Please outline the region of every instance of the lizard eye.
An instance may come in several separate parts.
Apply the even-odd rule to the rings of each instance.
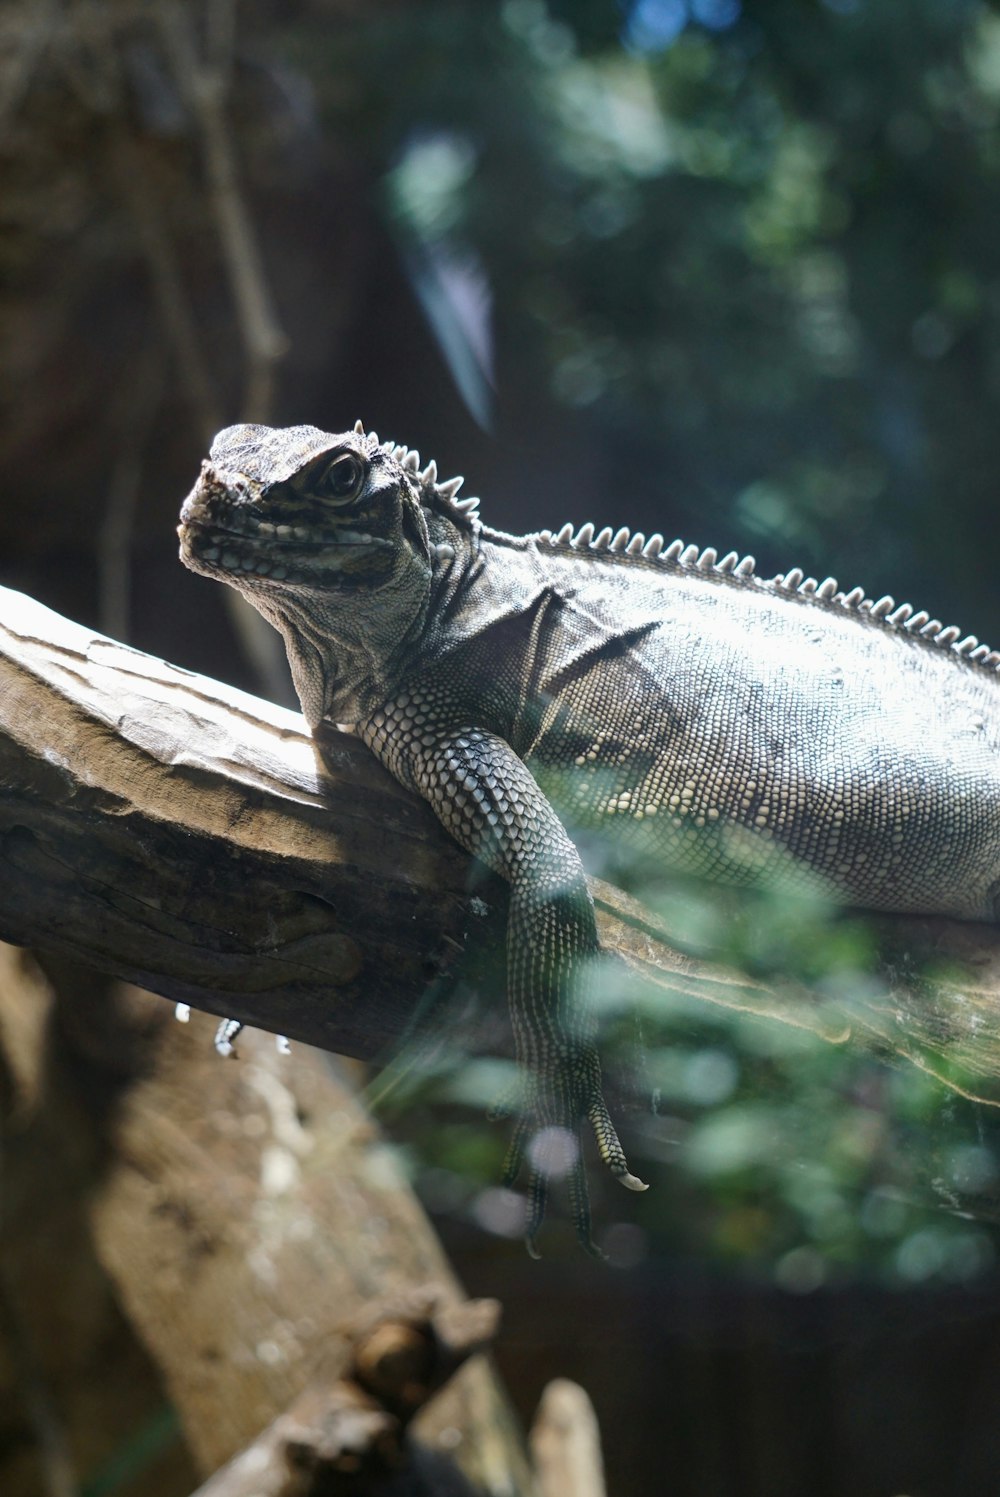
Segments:
[[[365,468],[360,458],[351,453],[341,453],[326,469],[319,481],[317,488],[320,494],[337,502],[344,503],[354,499],[360,491],[365,477]]]

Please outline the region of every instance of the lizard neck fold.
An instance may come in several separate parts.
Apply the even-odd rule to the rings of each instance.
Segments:
[[[446,653],[507,620],[528,616],[544,596],[552,592],[552,580],[541,564],[532,539],[512,536],[484,527],[477,519],[456,522],[443,515],[430,515],[429,526],[432,542],[433,570],[426,623],[420,645],[422,659]]]

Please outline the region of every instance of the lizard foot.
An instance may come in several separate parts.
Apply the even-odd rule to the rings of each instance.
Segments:
[[[649,1186],[631,1172],[601,1091],[599,1063],[595,1050],[588,1046],[574,1064],[560,1068],[554,1087],[529,1079],[521,1083],[519,1102],[506,1098],[491,1110],[492,1116],[517,1114],[502,1173],[502,1184],[511,1188],[526,1161],[529,1167],[526,1242],[530,1256],[539,1257],[536,1242],[544,1217],[550,1180],[567,1177],[575,1229],[582,1246],[594,1256],[603,1256],[592,1240],[587,1175],[578,1133],[584,1116],[592,1126],[603,1161],[623,1186],[634,1191],[645,1191]]]

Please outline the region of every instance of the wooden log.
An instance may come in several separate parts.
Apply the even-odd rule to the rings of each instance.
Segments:
[[[84,960],[163,995],[366,1060],[440,1025],[438,1001],[451,985],[466,939],[483,929],[482,888],[497,906],[496,885],[477,885],[473,866],[445,834],[425,804],[399,787],[350,734],[330,732],[313,739],[299,715],[153,659],[61,618],[24,596],[0,588],[0,936]],[[594,879],[600,938],[649,988],[698,1003],[720,1004],[811,1029],[831,1042],[857,1041],[883,1055],[903,1057],[970,1095],[992,1103],[1000,1096],[1000,935],[996,928],[943,920],[879,917],[875,958],[838,991],[739,972],[685,952],[683,927]],[[473,1049],[489,1026],[481,1014],[470,1016],[462,1036]]]
[[[468,860],[446,837],[428,808],[397,785],[355,738],[333,732],[323,738],[323,758],[300,716],[134,651],[68,621],[22,595],[0,589],[0,937],[79,959],[166,996],[353,1056],[370,1058],[408,1033],[461,954],[468,909]]]
[[[118,1075],[93,1068],[89,1060],[74,1068],[51,986],[28,953],[0,944],[0,1135],[3,1217],[0,1235],[0,1406],[5,1436],[0,1442],[0,1492],[5,1497],[78,1497],[83,1490],[104,1491],[106,1477],[121,1466],[121,1453],[141,1451],[142,1485],[143,1497],[175,1497],[194,1488],[198,1476],[164,1398],[163,1377],[126,1317],[96,1256],[88,1225],[91,1192],[108,1154],[102,1121],[119,1075],[125,1025],[119,1029]],[[84,1106],[76,1080],[87,1078],[96,1117]],[[165,1004],[148,998],[149,1007],[168,1015]]]

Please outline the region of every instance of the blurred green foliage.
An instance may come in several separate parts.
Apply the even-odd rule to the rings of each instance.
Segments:
[[[1000,278],[997,263],[1000,77],[1000,15],[979,0],[910,0],[897,6],[852,0],[524,0],[482,7],[437,1],[375,17],[311,69],[358,76],[350,114],[385,180],[388,207],[404,244],[471,246],[487,269],[496,307],[503,442],[552,479],[542,448],[556,409],[597,448],[604,510],[587,517],[676,530],[701,541],[752,542],[784,565],[860,567],[871,585],[906,587],[944,612],[978,610],[977,628],[1000,627],[1000,611],[973,554],[991,525],[1000,384]],[[343,84],[329,105],[344,124]]]
[[[829,1043],[810,1030],[686,999],[615,984],[613,977],[602,989],[600,1044],[613,1076],[631,1068],[638,1105],[620,1117],[632,1167],[655,1186],[642,1198],[626,1196],[596,1161],[590,1173],[599,1243],[619,1267],[661,1254],[772,1279],[794,1293],[862,1275],[893,1285],[966,1281],[994,1267],[1000,1179],[1000,1133],[991,1109],[963,1098],[917,1066],[886,1064],[853,1048]],[[488,1230],[516,1238],[524,1216],[519,1198],[497,1187],[506,1129],[485,1119],[485,1108],[509,1091],[514,1073],[512,1063],[470,1058],[454,1043],[444,1047],[430,1067],[423,1056],[410,1068],[403,1062],[374,1088],[380,1112],[403,1126],[412,1143],[404,1151],[415,1182],[432,1211],[470,1216]]]

